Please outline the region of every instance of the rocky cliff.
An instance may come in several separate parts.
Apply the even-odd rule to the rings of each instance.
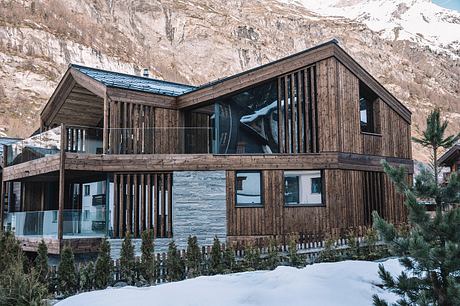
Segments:
[[[426,34],[415,32],[409,26],[407,14],[412,14],[433,23],[431,29],[442,23],[445,29],[459,29],[460,14],[437,7],[425,0],[328,0],[320,7],[311,1],[257,0],[218,1],[214,0],[151,0],[0,0],[0,133],[12,136],[26,136],[38,126],[37,118],[40,110],[46,102],[70,62],[140,75],[143,68],[149,68],[151,75],[158,78],[197,85],[266,63],[333,38],[338,39],[341,45],[413,112],[413,134],[417,135],[424,126],[424,116],[435,106],[440,106],[451,123],[450,132],[460,131],[460,103],[459,98],[460,68],[459,33],[425,30]],[[361,13],[358,8],[385,2],[386,15],[378,7]],[[426,160],[427,152],[414,147],[414,158]],[[431,14],[426,16],[418,12],[425,6]],[[388,20],[384,19],[390,12],[393,16]]]

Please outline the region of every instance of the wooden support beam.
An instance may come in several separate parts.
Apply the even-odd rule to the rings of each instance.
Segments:
[[[0,232],[3,231],[4,210],[5,206],[5,205],[6,183],[3,178],[3,173],[1,173],[1,184],[0,189],[1,187],[0,194],[0,207],[1,205],[0,212]],[[2,169],[5,169],[7,165],[8,150],[8,146],[7,145],[3,145],[3,152],[2,165]]]
[[[167,176],[167,181],[168,201],[168,228],[167,233],[168,231],[168,237],[171,238],[173,237],[173,233],[172,220],[173,209],[172,204],[173,206],[172,195],[172,183],[173,175],[172,173],[168,173]]]
[[[107,95],[105,95],[104,100],[104,104],[103,123],[103,154],[107,154],[108,153],[109,143],[109,110],[110,102]]]
[[[119,230],[119,237],[122,238],[125,236],[125,230],[124,226],[125,220],[125,206],[124,204],[126,196],[125,195],[126,190],[125,188],[124,175],[120,173],[119,198],[119,206],[118,210],[119,214],[118,226]]]
[[[118,238],[119,234],[119,230],[118,226],[119,222],[118,223],[119,211],[118,213],[119,205],[119,184],[118,179],[119,175],[118,174],[114,174],[114,182],[113,187],[114,185],[113,200],[113,227],[113,237],[111,238]]]
[[[145,178],[145,174],[141,174],[141,224],[140,228],[142,233],[146,228],[146,193]]]
[[[131,178],[131,174],[127,174],[126,183],[126,190],[127,188],[126,197],[126,232],[130,234],[132,233],[132,204],[131,206],[132,200],[132,189]]]
[[[147,228],[148,230],[152,229],[152,193],[151,176],[150,174],[146,174],[147,176],[146,180],[147,190]]]
[[[134,209],[134,237],[137,238],[140,236],[139,225],[139,192],[138,175],[134,173],[133,177],[134,195],[133,203]]]
[[[61,124],[61,136],[60,140],[61,145],[60,152],[59,176],[59,200],[58,223],[58,239],[60,243],[63,238],[63,214],[65,202],[65,161],[66,153],[67,129],[64,124]]]
[[[166,182],[165,175],[163,172],[161,175],[161,237],[166,237],[166,232],[165,234],[166,227],[165,229],[166,215],[166,190],[165,192]]]

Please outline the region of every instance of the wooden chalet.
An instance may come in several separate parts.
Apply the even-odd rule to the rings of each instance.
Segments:
[[[444,181],[447,181],[451,173],[459,171],[460,167],[460,144],[457,143],[444,153],[438,160],[438,162],[439,166],[444,167],[448,167],[450,171],[446,172],[443,172],[444,176]]]
[[[208,243],[216,235],[230,242],[278,237],[294,234],[344,234],[349,230],[371,225],[371,214],[374,209],[391,222],[400,223],[407,219],[403,199],[383,172],[380,162],[385,159],[394,165],[403,165],[412,175],[411,112],[379,83],[333,40],[274,62],[198,87],[74,65],[71,64],[40,115],[42,133],[5,147],[2,193],[16,197],[2,197],[5,209],[1,210],[5,228],[11,228],[22,241],[25,250],[33,251],[43,237],[51,252],[58,253],[64,244],[70,244],[77,253],[95,251],[100,238],[106,236],[115,241],[129,232],[137,239],[145,229],[152,229],[158,242],[174,239],[181,245],[189,235],[196,235],[201,243]]]

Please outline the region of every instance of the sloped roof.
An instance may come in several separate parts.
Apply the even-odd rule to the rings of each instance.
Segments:
[[[438,160],[439,165],[444,166],[448,166],[452,164],[458,159],[460,158],[460,143],[458,143],[452,147],[441,156]]]
[[[171,82],[145,77],[138,76],[116,72],[99,69],[73,64],[69,65],[75,69],[108,87],[112,87],[140,91],[150,93],[172,96],[178,96],[193,90],[197,88],[196,87],[188,85]]]

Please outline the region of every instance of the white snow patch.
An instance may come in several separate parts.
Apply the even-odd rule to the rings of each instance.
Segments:
[[[456,11],[443,8],[433,3],[429,0],[319,0],[278,0],[282,2],[300,5],[313,12],[321,16],[336,17],[340,17],[364,23],[372,30],[380,33],[381,36],[387,39],[409,40],[428,47],[434,50],[443,50],[449,52],[450,48],[456,49],[460,48],[460,13]]]
[[[390,302],[395,302],[398,297],[381,289],[375,285],[381,283],[377,272],[379,263],[364,261],[344,261],[336,263],[323,263],[310,265],[302,269],[298,269],[290,267],[279,267],[273,271],[261,271],[202,277],[183,281],[144,288],[126,287],[118,289],[113,288],[76,295],[60,302],[57,306],[82,305],[102,306],[107,305],[113,306],[132,305],[193,306],[212,305],[227,306],[242,305],[247,306],[252,305],[269,306],[288,305],[292,306],[301,305],[316,305],[367,306],[372,304],[372,295],[376,294]],[[393,274],[398,274],[403,270],[397,259],[389,259],[382,263]]]

